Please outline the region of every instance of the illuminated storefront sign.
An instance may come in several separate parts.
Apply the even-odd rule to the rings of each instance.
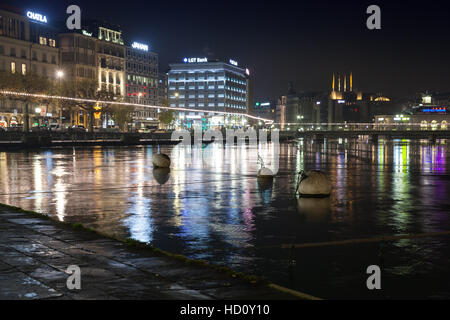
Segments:
[[[48,22],[47,17],[41,14],[35,13],[31,11],[28,11],[27,13],[27,17],[32,20],[43,23],[47,23]]]
[[[249,77],[250,75],[250,70],[248,69],[246,69],[246,73]]]
[[[86,36],[92,37],[92,33],[87,32],[86,30],[82,30],[82,34]]]
[[[435,107],[433,108],[423,108],[421,111],[421,112],[426,113],[445,113],[447,112],[447,108],[445,107]]]
[[[394,117],[394,121],[409,121],[410,119],[409,117],[402,115],[397,115]]]
[[[186,63],[206,63],[208,62],[208,58],[204,57],[206,58],[184,58],[183,62],[184,61]]]
[[[139,42],[134,42],[132,45],[133,48],[136,49],[145,51],[149,51],[149,46],[145,44],[137,43]]]
[[[234,60],[230,59],[229,61],[231,65],[238,66],[238,62]]]

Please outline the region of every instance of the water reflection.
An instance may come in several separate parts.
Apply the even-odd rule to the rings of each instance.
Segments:
[[[79,222],[117,236],[134,238],[168,250],[224,264],[249,272],[261,273],[282,284],[320,295],[314,288],[326,282],[330,292],[339,292],[341,275],[328,272],[326,277],[315,268],[316,264],[299,265],[296,270],[310,278],[301,277],[301,283],[291,283],[282,262],[286,258],[280,251],[260,250],[263,246],[274,246],[289,242],[301,242],[323,241],[401,233],[449,230],[450,186],[448,157],[450,151],[446,144],[431,145],[427,141],[381,140],[375,145],[363,140],[341,139],[316,143],[306,140],[280,145],[279,174],[269,183],[262,183],[256,179],[258,152],[266,164],[277,165],[276,149],[271,143],[253,147],[244,145],[224,146],[217,144],[202,146],[52,149],[39,152],[0,152],[0,202],[51,214],[62,221]],[[331,197],[326,199],[297,199],[295,194],[296,174],[301,170],[320,169],[328,172],[334,187]],[[413,256],[424,261],[441,257],[449,264],[450,258],[441,251],[449,245],[442,239],[438,239],[424,251],[410,251],[411,243],[403,242],[394,244],[391,250],[403,250],[390,262],[401,267]],[[311,260],[325,266],[332,264],[336,270],[345,270],[358,263],[367,263],[361,258],[328,260],[332,253],[311,255]],[[154,169],[151,161],[153,153],[171,154],[172,169]],[[343,255],[354,255],[352,248]],[[303,253],[306,260],[309,253]]]

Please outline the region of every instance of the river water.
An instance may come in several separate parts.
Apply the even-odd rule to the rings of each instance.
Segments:
[[[273,169],[278,158],[274,145],[248,146],[211,144],[207,146],[111,147],[45,149],[25,152],[0,152],[0,202],[48,214],[62,221],[78,222],[112,235],[144,241],[162,249],[234,268],[240,271],[264,276],[273,282],[324,298],[450,298],[450,236],[380,243],[297,249],[280,249],[283,244],[344,240],[410,233],[436,232],[450,230],[450,147],[445,140],[432,144],[426,141],[392,140],[373,144],[363,140],[338,139],[319,144],[304,140],[280,145],[279,172],[271,185],[260,185],[256,178],[258,153]],[[296,174],[300,169],[320,169],[328,172],[334,187],[330,199],[297,199],[295,194]],[[153,169],[152,155],[158,152],[170,153],[173,161],[170,173]],[[381,290],[368,290],[366,268],[371,265],[381,266]]]

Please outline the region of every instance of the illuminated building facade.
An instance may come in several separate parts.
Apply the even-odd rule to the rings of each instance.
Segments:
[[[56,29],[51,25],[50,20],[45,14],[26,10],[21,10],[4,6],[0,6],[0,71],[15,73],[24,75],[32,73],[55,80],[59,66],[59,55]],[[9,99],[3,99],[0,103],[0,126],[5,127],[19,125],[23,125],[23,102]],[[30,110],[30,120],[31,124],[40,125],[39,121],[46,123],[51,122],[53,118],[57,117],[56,109],[56,105],[52,104],[48,106],[33,106]]]
[[[135,42],[130,46],[126,48],[126,58],[125,71],[126,79],[125,83],[126,91],[126,100],[133,103],[150,105],[154,106],[158,105],[158,55],[150,51],[148,45]],[[158,115],[156,109],[144,108],[136,107],[133,116],[134,125],[136,129],[148,127],[158,127]]]
[[[286,96],[283,96],[284,116],[284,122],[275,121],[287,130],[294,130],[301,129],[304,123],[314,123],[327,122],[324,113],[325,108],[319,108],[323,105],[327,105],[328,97],[322,93],[318,92],[303,92],[297,93],[294,89],[293,84],[289,83],[288,92]]]
[[[416,110],[414,114],[383,115],[375,116],[375,127],[379,129],[384,129],[409,130],[448,130],[450,122],[450,108],[447,106],[423,106]]]
[[[168,73],[166,72],[160,72],[158,76],[158,105],[163,106],[168,104]]]
[[[99,89],[105,91],[115,94],[113,95],[124,97],[125,95],[125,47],[122,38],[122,33],[119,26],[115,26],[108,24],[95,21],[86,23],[86,31],[91,33],[97,38],[96,45],[96,63],[98,70]]]
[[[64,33],[59,35],[61,58],[61,68],[64,72],[64,80],[80,81],[91,80],[98,83],[98,89],[109,92],[120,98],[125,96],[125,49],[122,38],[120,28],[108,24],[95,21],[85,21],[82,26],[82,30],[70,33]],[[87,128],[89,113],[80,108],[72,111],[69,116],[71,125],[83,125]],[[95,121],[97,126],[105,126],[108,124],[112,124],[111,115],[98,113]]]
[[[276,115],[276,103],[273,101],[259,101],[254,104],[254,107],[252,113],[253,115],[258,117],[275,121]]]
[[[281,130],[285,130],[286,124],[286,96],[281,96],[278,100],[276,108],[276,112],[275,123],[279,125],[280,129]]]
[[[350,123],[354,122],[367,123],[371,123],[375,115],[379,113],[381,110],[386,109],[387,105],[392,105],[392,109],[396,109],[397,107],[391,104],[391,99],[380,94],[366,93],[355,89],[353,79],[353,72],[348,74],[340,75],[333,74],[331,90],[328,101],[326,103],[322,102],[320,106],[321,113],[327,109],[327,123]]]
[[[377,115],[375,118],[375,124],[377,128],[384,129],[395,127],[400,129],[431,130],[448,130],[450,121],[450,93],[439,93],[431,94],[427,92],[419,95],[418,101],[408,111],[404,113]]]
[[[214,111],[218,111],[247,114],[249,109],[249,70],[244,68],[239,67],[237,61],[231,60],[227,63],[216,60],[212,61],[205,58],[184,58],[183,63],[171,64],[168,76],[168,84],[169,106],[172,107],[208,110],[206,113],[193,111],[179,112],[177,122],[178,125],[190,128],[193,126],[212,127],[218,127],[227,125],[232,126],[244,126],[248,123],[245,117],[237,116],[226,116],[214,114]]]

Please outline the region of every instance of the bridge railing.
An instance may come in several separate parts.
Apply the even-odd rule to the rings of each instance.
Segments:
[[[446,131],[450,130],[450,125],[449,127],[445,121],[440,123],[382,123],[323,123],[274,123],[270,128],[276,128],[282,131],[309,132],[307,131],[419,131]]]

